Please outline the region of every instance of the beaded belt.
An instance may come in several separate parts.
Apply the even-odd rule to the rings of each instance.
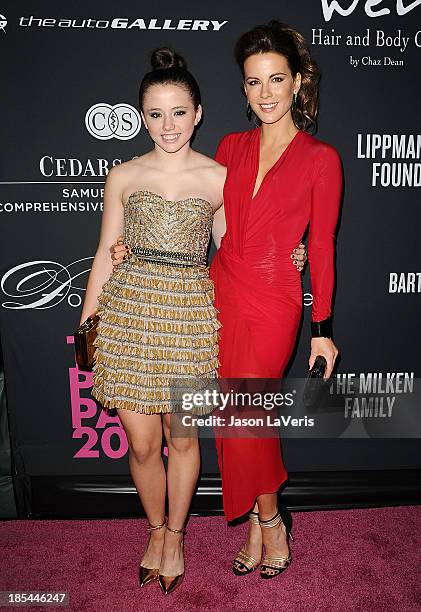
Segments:
[[[141,259],[169,265],[181,267],[192,266],[206,266],[206,262],[198,257],[190,253],[174,252],[169,251],[137,246],[131,248],[132,253]]]

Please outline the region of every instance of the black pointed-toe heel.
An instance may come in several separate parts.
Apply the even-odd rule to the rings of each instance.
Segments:
[[[149,584],[157,580],[158,580],[159,568],[149,568],[145,567],[140,564],[139,569],[139,583],[140,587],[144,587]],[[149,535],[153,531],[165,527],[167,523],[166,517],[163,523],[155,526],[148,523],[148,529]]]

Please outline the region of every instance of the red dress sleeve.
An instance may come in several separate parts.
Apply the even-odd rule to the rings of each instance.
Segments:
[[[331,305],[334,283],[334,251],[335,231],[338,219],[342,187],[342,170],[339,155],[335,149],[324,143],[315,161],[314,175],[312,191],[308,251],[308,256],[313,297],[312,316],[312,321],[321,321],[331,316]]]

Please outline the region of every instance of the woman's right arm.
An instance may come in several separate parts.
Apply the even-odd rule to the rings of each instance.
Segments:
[[[124,227],[124,211],[122,203],[122,171],[121,167],[116,166],[109,171],[105,184],[103,207],[100,236],[98,245],[89,276],[86,291],[80,322],[81,324],[92,314],[97,310],[99,304],[97,299],[101,292],[104,284],[109,278],[113,270],[113,266],[110,256],[110,250],[118,235],[122,234]]]

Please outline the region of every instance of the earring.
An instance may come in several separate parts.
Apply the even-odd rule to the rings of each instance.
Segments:
[[[291,107],[291,111],[294,112],[295,112],[297,104],[297,93],[294,92],[293,94],[293,98]]]
[[[248,121],[251,121],[253,113],[251,106],[249,102],[247,102],[246,113],[246,114]]]

